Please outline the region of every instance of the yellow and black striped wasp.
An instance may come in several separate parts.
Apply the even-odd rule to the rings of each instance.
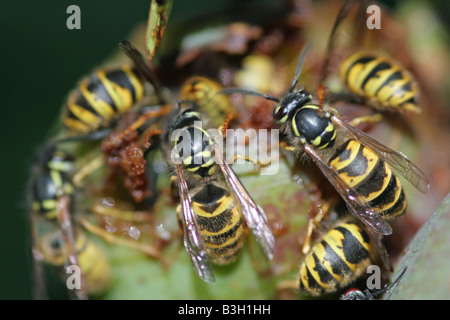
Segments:
[[[146,64],[138,50],[129,41],[122,41],[118,46],[133,62],[132,66],[123,65],[119,68],[107,69],[102,69],[82,80],[75,90],[70,94],[64,107],[62,121],[64,125],[66,135],[58,139],[55,143],[64,143],[102,140],[101,149],[105,157],[99,159],[97,167],[101,167],[101,161],[106,159],[116,174],[122,175],[124,183],[135,201],[140,202],[151,194],[147,189],[147,178],[143,169],[146,162],[144,158],[144,152],[147,148],[139,141],[140,131],[151,123],[158,122],[160,117],[170,112],[170,108],[157,107],[167,100],[162,88],[153,72]]]
[[[243,243],[244,229],[243,216],[266,257],[271,260],[274,249],[274,239],[263,210],[256,204],[224,158],[223,152],[216,139],[220,139],[222,132],[216,130],[214,135],[197,125],[197,121],[209,127],[210,121],[215,125],[222,123],[226,124],[231,107],[225,96],[218,93],[223,87],[212,79],[201,77],[194,77],[187,80],[182,87],[181,99],[178,104],[179,108],[161,120],[167,128],[163,131],[147,129],[149,117],[145,114],[120,135],[122,136],[133,130],[142,129],[140,134],[146,142],[151,136],[158,136],[165,156],[177,185],[181,205],[185,247],[189,254],[196,272],[201,279],[208,282],[216,281],[210,262],[227,265],[237,258],[237,254]],[[149,73],[140,53],[128,43],[122,41],[121,46],[140,69],[142,74]],[[182,156],[176,152],[182,146],[188,153]],[[181,108],[180,105],[188,103],[192,108]],[[166,105],[162,110],[161,116],[170,108]]]
[[[144,94],[144,84],[141,76],[137,69],[124,65],[119,68],[108,70],[99,70],[88,77],[82,80],[75,90],[70,93],[65,108],[62,121],[67,130],[72,134],[87,134],[106,126],[116,117],[131,109],[135,104],[143,98]]]
[[[218,82],[212,79],[202,76],[194,76],[187,79],[182,85],[180,90],[179,99],[182,101],[191,101],[195,103],[196,109],[201,112],[207,115],[212,127],[219,127],[228,118],[234,116],[235,111],[227,96],[220,94],[221,90],[223,90],[223,86]]]
[[[369,234],[355,222],[345,220],[340,222],[326,233],[311,249],[306,255],[300,266],[297,285],[298,289],[313,296],[321,296],[325,294],[333,293],[350,284],[363,275],[370,264],[370,254],[373,249]]]
[[[78,263],[68,265],[68,257],[65,248],[66,243],[63,239],[59,230],[45,233],[37,238],[37,248],[41,257],[41,261],[58,269],[65,283],[69,292],[75,291],[75,297],[79,299],[86,299],[90,296],[99,296],[105,292],[111,283],[111,268],[108,260],[105,254],[95,242],[89,238],[81,228],[76,228],[75,247]],[[40,283],[41,288],[35,288],[41,292],[45,286],[42,279],[36,279],[36,283]],[[69,279],[72,275],[76,275],[75,271],[81,277],[78,279]],[[43,293],[37,293],[37,298],[43,298]],[[77,280],[80,286],[79,290],[76,288]],[[72,269],[75,265],[79,269]],[[35,274],[41,278],[42,274]],[[72,285],[69,288],[68,283]],[[82,290],[83,294],[78,291]],[[84,284],[85,288],[81,288]]]
[[[323,103],[323,92],[319,89],[319,99],[315,98],[305,89],[295,89],[298,81],[302,66],[308,47],[305,47],[300,56],[295,75],[287,94],[281,99],[267,95],[238,88],[223,89],[223,93],[229,94],[235,92],[256,95],[277,102],[273,115],[275,124],[285,138],[285,148],[293,152],[298,156],[305,154],[311,158],[345,201],[351,213],[357,217],[371,230],[381,235],[388,235],[392,233],[392,229],[386,221],[404,213],[406,208],[406,197],[400,182],[393,172],[394,170],[403,176],[420,191],[427,192],[429,188],[429,182],[424,173],[403,154],[387,147],[341,119],[335,109],[328,105]]]
[[[165,101],[161,85],[151,70],[145,66],[145,62],[139,52],[127,41],[122,41],[119,46],[134,62],[135,66],[124,65],[120,67],[99,70],[82,80],[75,90],[70,93],[66,103],[62,118],[62,122],[70,135],[79,135],[89,134],[111,126],[114,121],[123,114],[131,110],[136,104],[142,100],[146,93],[144,79],[153,86],[152,90],[160,103]],[[163,35],[170,13],[173,1],[152,1],[147,26],[146,47],[149,60],[152,59]],[[99,132],[89,137],[103,137],[104,133]]]
[[[308,237],[312,234],[308,234],[305,240],[303,250],[305,254],[300,264],[296,283],[289,280],[280,283],[278,288],[295,289],[310,296],[319,297],[334,294],[346,288],[364,275],[369,266],[380,259],[386,267],[391,268],[387,252],[379,237],[368,231],[350,214],[343,201],[331,208],[332,202],[327,202],[322,205],[319,214],[309,221],[315,223],[315,226],[320,226],[319,231],[320,236],[311,247]],[[305,252],[305,245],[308,246]]]
[[[39,152],[30,183],[31,194],[30,205],[30,219],[32,234],[32,250],[34,261],[36,289],[37,298],[43,298],[45,294],[45,286],[43,281],[42,262],[58,268],[66,281],[69,275],[65,272],[72,266],[76,266],[80,268],[79,286],[70,291],[73,297],[79,299],[86,299],[88,294],[99,294],[109,285],[109,265],[104,255],[96,245],[84,235],[73,212],[76,189],[72,182],[72,175],[74,167],[74,158],[65,151],[57,149],[53,143],[43,147]]]
[[[167,99],[160,84],[152,70],[146,66],[142,56],[132,44],[124,40],[118,46],[135,64],[101,69],[82,79],[75,89],[70,93],[63,108],[62,122],[68,137],[64,137],[58,142],[65,142],[87,140],[99,140],[109,134],[112,128],[124,114],[133,111],[145,114],[144,105],[163,104]],[[155,117],[147,115],[147,118]]]
[[[100,287],[106,287],[108,271],[108,263],[98,247],[84,235],[80,221],[91,231],[101,236],[105,233],[91,224],[85,219],[75,215],[73,205],[80,203],[73,198],[76,194],[75,180],[80,180],[94,170],[101,166],[103,158],[94,159],[95,164],[83,167],[83,172],[73,172],[75,157],[68,158],[59,147],[66,143],[100,139],[112,131],[113,121],[119,122],[118,118],[140,103],[144,95],[144,79],[150,79],[147,74],[141,75],[140,66],[132,67],[123,66],[117,69],[101,70],[83,80],[69,96],[63,114],[63,123],[69,136],[49,141],[40,153],[30,184],[32,195],[31,204],[33,232],[33,250],[36,262],[43,261],[58,267],[76,265],[82,269],[82,289],[75,291],[75,298],[86,299],[88,293],[100,291]],[[160,116],[160,111],[149,108],[136,111],[136,117],[142,114],[140,122]],[[46,221],[51,225],[50,230],[58,230],[51,238],[47,231],[43,232],[39,231]],[[123,148],[130,144],[125,133],[122,137],[116,137],[116,142]],[[144,251],[148,253],[148,246],[135,244],[125,240],[118,242],[140,249],[145,246]],[[103,279],[93,266],[105,265]],[[140,121],[127,130],[130,132],[138,129]],[[133,53],[131,45],[126,54]],[[149,255],[154,255],[151,249]]]
[[[347,91],[338,93],[334,92],[330,93],[330,98],[337,98],[342,97],[366,104],[381,112],[409,112],[420,113],[419,100],[419,88],[416,81],[411,73],[403,67],[400,63],[378,51],[374,51],[362,49],[351,53],[341,62],[339,74],[342,82]],[[334,48],[335,40],[338,28],[343,21],[348,15],[354,2],[353,0],[346,0],[338,13],[328,40],[328,45],[325,60],[322,69],[319,82],[323,83],[327,75],[329,60]],[[368,5],[368,1],[358,2],[358,8],[355,19],[356,23],[353,39],[361,39],[361,32],[367,29],[362,18],[366,17],[365,12]]]
[[[214,274],[210,263],[227,264],[235,260],[242,245],[244,232],[243,217],[267,259],[272,259],[274,252],[274,238],[263,210],[256,204],[226,160],[219,142],[221,131],[210,132],[207,128],[207,119],[200,112],[188,107],[175,112],[168,122],[168,126],[162,137],[163,149],[177,185],[180,198],[185,247],[189,254],[196,272],[200,278],[207,282],[215,281]],[[180,103],[189,103],[192,107],[193,101],[186,101]]]
[[[418,113],[422,110],[418,105],[419,89],[414,79],[410,73],[396,62],[389,58],[377,53],[362,51],[358,51],[348,57],[342,62],[340,70],[341,80],[350,91],[363,99],[364,102],[380,111],[410,111]]]

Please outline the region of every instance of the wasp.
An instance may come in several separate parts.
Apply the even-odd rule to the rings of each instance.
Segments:
[[[111,281],[111,271],[109,262],[106,256],[100,248],[80,230],[76,235],[75,246],[78,258],[78,265],[79,269],[75,272],[81,272],[85,287],[86,285],[87,294],[97,296],[105,292]],[[66,267],[68,257],[64,249],[64,242],[59,231],[43,234],[38,241],[38,247],[42,255],[42,261],[46,263],[61,269],[62,273],[69,273],[70,276],[74,270],[69,269],[63,271],[62,267]]]
[[[406,271],[407,267],[405,267],[401,272],[399,276],[388,286],[386,286],[382,289],[372,291],[367,289],[364,290],[364,291],[354,288],[347,290],[344,294],[340,296],[340,300],[373,300],[378,297],[385,293],[392,292],[394,287],[396,287]]]
[[[321,235],[312,247],[309,246],[312,229],[308,229],[308,234],[304,242],[303,251],[305,255],[299,267],[297,281],[284,281],[279,284],[279,288],[296,289],[301,292],[317,297],[329,294],[333,294],[353,283],[364,274],[367,268],[372,262],[377,260],[377,254],[385,266],[392,270],[387,252],[381,238],[363,227],[348,211],[343,201],[331,207],[332,202],[328,201],[321,206],[321,210],[310,222],[310,226],[320,226]],[[325,216],[329,218],[322,223]]]
[[[372,247],[369,234],[356,223],[349,221],[343,221],[326,233],[319,242],[316,243],[305,257],[303,262],[300,266],[299,271],[298,283],[297,287],[302,291],[314,296],[319,296],[332,293],[350,284],[362,275],[370,264],[370,254]]]
[[[118,46],[133,62],[133,66],[123,66],[117,69],[107,70],[100,70],[82,81],[77,89],[70,94],[63,118],[63,122],[69,133],[76,134],[70,137],[64,137],[55,143],[62,143],[87,140],[95,140],[102,139],[101,148],[110,166],[124,177],[124,184],[136,202],[140,202],[152,195],[147,187],[147,178],[145,174],[146,161],[144,157],[144,150],[150,148],[149,144],[143,145],[138,140],[142,136],[142,131],[148,127],[160,117],[170,111],[170,107],[162,108],[147,105],[151,102],[158,102],[167,100],[162,91],[163,90],[149,66],[147,66],[140,52],[128,41],[122,41]],[[145,89],[148,84],[152,85],[154,94],[150,94],[150,90]]]
[[[109,70],[103,69],[96,72],[82,80],[76,89],[69,94],[63,115],[62,121],[66,129],[73,134],[87,134],[109,125],[114,118],[123,113],[130,110],[135,104],[143,98],[144,94],[144,83],[142,77],[136,68],[125,65],[119,68]]]
[[[162,137],[163,149],[173,172],[173,178],[177,185],[180,199],[184,232],[184,243],[192,261],[195,270],[199,277],[207,282],[215,282],[215,277],[211,266],[211,262],[218,264],[228,264],[235,260],[242,245],[244,232],[243,218],[255,237],[263,252],[268,259],[272,259],[274,248],[274,238],[269,226],[264,212],[254,201],[230,166],[226,163],[222,149],[216,141],[220,132],[211,133],[203,128],[206,123],[205,118],[200,112],[190,108],[185,108],[175,113]]]
[[[392,266],[388,254],[381,237],[369,230],[365,230],[348,212],[342,202],[334,207],[334,212],[330,212],[330,204],[328,201],[321,209],[320,213],[310,221],[310,226],[318,225],[326,215],[336,216],[334,222],[327,221],[325,223],[328,230],[312,248],[309,247],[311,233],[312,229],[308,229],[308,233],[304,243],[303,251],[306,255],[300,267],[297,288],[301,291],[305,292],[313,296],[319,296],[334,293],[340,289],[344,288],[359,278],[375,258],[374,254],[377,253],[383,265],[392,272]],[[308,247],[305,253],[305,245]]]
[[[65,259],[64,262],[65,266],[74,265],[79,265],[79,261],[75,244],[76,240],[76,221],[71,213],[74,201],[75,189],[70,176],[73,169],[73,157],[61,150],[57,150],[53,143],[43,147],[38,156],[30,182],[31,198],[29,201],[31,205],[30,212],[30,220],[31,224],[33,253],[36,261],[42,260],[42,252],[39,247],[37,242],[42,233],[46,233],[45,229],[58,229],[61,240],[62,238]],[[75,293],[76,297],[82,299],[86,299],[86,294],[84,286]],[[41,277],[38,273],[36,276]]]
[[[137,104],[142,101],[146,93],[146,83],[152,84],[155,97],[161,102],[166,100],[161,86],[153,72],[145,63],[139,51],[130,43],[124,40],[119,44],[119,48],[133,61],[133,65],[122,65],[121,67],[106,69],[101,69],[82,79],[78,85],[69,95],[63,110],[62,122],[64,126],[71,135],[81,136],[95,133],[101,129],[110,128],[115,120],[121,115],[129,111]]]
[[[36,296],[43,298],[44,289],[42,262],[60,269],[68,281],[71,275],[70,268],[78,267],[79,282],[80,286],[70,291],[72,297],[76,299],[87,299],[89,295],[99,295],[106,290],[110,282],[111,275],[109,263],[105,255],[97,245],[89,239],[85,233],[85,229],[109,242],[139,250],[152,257],[160,259],[160,252],[150,244],[120,238],[93,224],[84,215],[84,209],[74,205],[81,204],[77,195],[84,191],[80,188],[81,180],[98,167],[97,161],[89,162],[76,171],[75,166],[75,157],[60,149],[58,144],[50,143],[39,152],[30,183],[30,218],[32,237],[32,250],[34,261],[34,274],[37,287]],[[101,211],[101,207],[93,206],[90,211],[99,215],[110,215],[112,210]],[[115,209],[116,218],[121,218],[127,214]],[[161,260],[163,266],[165,262]]]
[[[273,112],[274,122],[284,137],[285,148],[299,156],[305,154],[311,158],[345,201],[352,214],[361,220],[369,229],[381,235],[388,235],[392,233],[392,229],[387,221],[405,213],[407,200],[402,186],[394,171],[402,176],[422,192],[429,192],[429,182],[424,173],[403,154],[389,148],[341,119],[335,109],[328,105],[323,103],[323,92],[319,89],[319,99],[315,98],[303,88],[295,90],[300,73],[303,61],[308,50],[307,45],[301,53],[294,78],[287,94],[281,99],[267,95],[237,88],[224,89],[224,93],[238,92],[260,96],[278,103]]]
[[[376,53],[372,53],[363,51],[359,51],[346,58],[342,63],[340,69],[340,75],[341,79],[345,85],[351,92],[364,99],[367,104],[381,111],[392,111],[396,110],[409,111],[419,113],[421,110],[418,104],[418,97],[419,91],[414,79],[410,73],[393,60]]]
[[[422,112],[418,104],[419,96],[419,89],[415,79],[411,73],[400,65],[400,63],[377,52],[373,52],[362,50],[350,55],[341,62],[340,71],[340,78],[344,85],[354,96],[349,98],[354,98],[366,104],[379,111],[408,111],[418,113]],[[339,26],[348,14],[353,1],[347,0],[339,11],[328,40],[328,50],[323,67],[321,81],[323,81],[326,75],[326,70],[335,39],[334,39]],[[365,12],[360,12],[364,6],[360,3],[360,9],[357,15],[365,17]],[[357,30],[365,30],[365,26],[360,26]]]
[[[182,85],[180,91],[180,100],[183,101],[187,100],[193,102],[198,110],[202,113],[208,116],[211,126],[216,127],[220,126],[224,121],[226,119],[234,114],[234,109],[227,96],[219,93],[224,89],[220,83],[212,79],[200,76],[195,76],[187,79]]]

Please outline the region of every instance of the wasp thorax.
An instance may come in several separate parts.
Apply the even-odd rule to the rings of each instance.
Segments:
[[[209,133],[201,128],[197,127],[189,127],[180,131],[180,134],[174,144],[175,157],[191,172],[195,172],[202,168],[207,168],[213,164],[212,149],[213,142]]]
[[[274,117],[275,121],[281,124],[287,121],[287,119],[292,117],[297,110],[312,100],[312,96],[305,90],[301,90],[290,93],[284,97],[274,111]]]
[[[305,105],[295,113],[292,123],[292,125],[295,135],[303,139],[307,142],[321,149],[332,146],[336,137],[336,131],[329,114],[321,112],[317,105]]]

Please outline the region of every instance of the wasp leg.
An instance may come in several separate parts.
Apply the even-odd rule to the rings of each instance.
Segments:
[[[287,145],[287,143],[283,141],[281,141],[280,144],[280,146],[284,148],[286,150],[292,152],[296,151],[296,148],[293,146],[291,146]]]
[[[266,167],[266,166],[270,165],[270,161],[269,163],[264,163],[258,160],[256,160],[248,156],[244,156],[239,154],[237,154],[233,157],[232,162],[233,163],[238,159],[242,159],[251,163],[258,166],[258,168],[257,169],[248,171],[242,174],[239,175],[242,176],[248,176],[257,174],[260,172],[260,168]]]
[[[381,121],[383,117],[381,113],[376,113],[376,114],[358,117],[355,118],[348,122],[350,125],[354,127],[362,123],[376,123]]]
[[[153,109],[149,109],[143,114],[134,122],[126,129],[123,131],[116,137],[114,139],[118,141],[122,140],[128,135],[134,131],[135,131],[145,124],[147,120],[158,117],[168,114],[171,110],[171,106],[169,105],[164,105],[159,108],[155,110]]]
[[[155,135],[159,135],[162,134],[163,131],[159,129],[153,129],[155,130],[150,130],[147,132],[146,133],[144,137],[144,147],[145,149],[149,149],[151,146],[150,141],[149,143],[149,138]]]
[[[238,159],[242,159],[251,162],[256,165],[266,166],[268,164],[265,164],[248,156],[245,156],[237,154],[237,155],[234,156],[232,162],[234,162]]]
[[[255,243],[249,235],[249,228],[245,225],[244,234],[245,234],[244,238],[246,242],[246,247],[249,255],[250,261],[256,273],[262,277],[269,275],[273,275],[273,271],[271,267],[270,263],[268,263],[266,259],[262,259],[261,251],[258,249],[258,245],[255,246]],[[282,273],[282,271],[277,271],[277,273],[280,272]]]
[[[105,230],[95,225],[83,218],[81,218],[80,223],[90,232],[102,238],[106,241],[110,243],[119,245],[131,248],[142,252],[151,257],[156,259],[165,267],[169,266],[162,256],[160,250],[149,244],[141,243],[125,239],[119,237],[109,233]]]
[[[222,133],[223,136],[226,136],[226,131],[228,128],[230,122],[235,118],[235,114],[229,114],[223,123],[219,126],[218,130]]]
[[[277,291],[288,290],[298,290],[299,286],[298,285],[298,281],[294,280],[285,280],[278,282],[275,287]]]
[[[81,187],[83,181],[85,177],[89,175],[96,170],[100,168],[101,168],[105,161],[105,159],[101,156],[95,158],[89,162],[83,165],[80,170],[78,170],[76,174],[73,175],[72,182],[77,188]]]
[[[320,212],[313,218],[309,219],[307,232],[303,243],[302,250],[303,254],[307,254],[310,250],[311,246],[311,241],[313,232],[325,217],[329,210],[331,206],[331,205],[330,201],[328,201],[321,205]]]

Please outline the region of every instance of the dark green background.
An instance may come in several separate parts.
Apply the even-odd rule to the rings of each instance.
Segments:
[[[0,299],[31,299],[31,286],[28,226],[26,213],[25,188],[34,149],[42,142],[59,113],[60,107],[67,93],[77,81],[117,48],[117,43],[126,37],[136,22],[147,20],[150,0],[118,1],[60,1],[3,1],[0,5],[0,29],[2,33],[0,45],[2,91],[1,124],[1,201],[2,209],[0,215]],[[183,0],[174,6],[172,19],[187,14],[182,6],[186,4],[191,13],[217,5],[217,1],[189,1]],[[66,8],[73,3],[81,8],[81,30],[67,30],[66,25]],[[448,1],[437,1],[443,8],[447,7]],[[449,14],[448,10],[442,10],[444,17]]]

